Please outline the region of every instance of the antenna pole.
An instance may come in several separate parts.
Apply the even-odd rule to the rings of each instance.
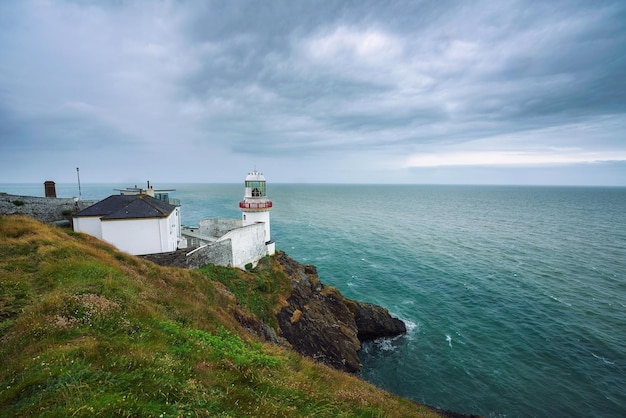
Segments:
[[[79,169],[78,167],[76,168],[78,181],[79,195],[79,199],[82,200],[82,196],[80,180]]]

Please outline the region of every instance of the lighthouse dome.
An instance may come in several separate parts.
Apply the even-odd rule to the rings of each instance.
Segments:
[[[246,181],[265,181],[265,179],[262,173],[261,173],[256,170],[255,170],[252,172],[247,174]]]

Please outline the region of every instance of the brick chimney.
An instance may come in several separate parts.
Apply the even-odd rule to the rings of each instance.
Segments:
[[[45,197],[48,198],[57,198],[56,194],[55,183],[54,181],[46,181],[44,182],[45,192]]]

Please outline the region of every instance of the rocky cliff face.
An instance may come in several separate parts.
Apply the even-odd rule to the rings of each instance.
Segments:
[[[406,332],[405,324],[401,320],[392,317],[386,309],[372,304],[357,302],[346,298],[336,289],[320,282],[315,266],[300,264],[280,251],[276,257],[291,281],[292,292],[287,301],[287,306],[283,307],[277,315],[281,336],[288,341],[295,350],[301,354],[313,358],[337,369],[352,372],[359,372],[361,365],[357,354],[361,341],[385,337],[397,336]]]

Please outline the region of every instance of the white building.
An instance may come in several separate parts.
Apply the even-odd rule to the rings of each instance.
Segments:
[[[89,234],[112,244],[121,250],[134,255],[152,254],[175,251],[180,247],[186,247],[184,239],[181,234],[180,208],[165,201],[157,199],[140,191],[137,193],[113,195],[73,215],[73,226],[75,231]]]
[[[189,252],[188,256],[202,259],[200,263],[189,263],[194,264],[208,263],[243,268],[249,264],[256,265],[259,260],[266,256],[275,254],[275,243],[271,240],[270,229],[270,211],[273,205],[266,195],[266,185],[264,175],[255,170],[246,177],[245,184],[244,200],[238,203],[242,213],[242,220],[228,219],[206,219],[199,221],[199,227],[184,227],[182,233],[191,247],[199,246],[199,248]]]
[[[245,179],[244,199],[238,203],[242,214],[242,219],[205,219],[200,221],[198,227],[183,227],[181,223],[179,203],[172,205],[166,190],[154,190],[150,185],[145,189],[135,187],[122,190],[120,195],[113,195],[73,215],[74,230],[92,235],[108,242],[120,249],[134,255],[143,255],[170,252],[185,248],[190,248],[189,252],[184,254],[186,261],[180,264],[190,267],[197,267],[208,264],[245,268],[249,265],[256,265],[259,260],[266,256],[275,254],[275,243],[271,240],[270,227],[270,212],[273,206],[266,194],[266,183],[263,174],[255,170]]]
[[[263,223],[265,231],[265,243],[268,255],[273,255],[275,252],[275,243],[271,240],[270,227],[270,212],[273,206],[272,201],[267,198],[266,191],[266,182],[263,174],[255,170],[247,175],[245,182],[245,189],[244,200],[238,204],[242,212],[242,218],[243,226],[251,225],[257,223]]]

